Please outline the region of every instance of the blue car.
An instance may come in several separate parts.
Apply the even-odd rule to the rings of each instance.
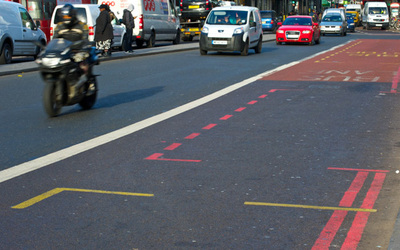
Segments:
[[[271,31],[275,32],[277,28],[277,15],[275,11],[271,10],[268,10],[264,11],[260,11],[261,16],[262,20],[262,30],[265,31]]]
[[[349,13],[346,13],[347,23],[347,30],[350,32],[355,32],[355,26],[354,19],[354,15]]]

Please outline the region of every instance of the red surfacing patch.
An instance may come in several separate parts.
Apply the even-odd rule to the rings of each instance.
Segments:
[[[262,80],[287,81],[300,81],[355,82],[391,82],[396,75],[400,64],[400,46],[397,45],[398,40],[372,40],[363,39],[356,40],[341,47],[305,61],[281,71],[262,78]]]

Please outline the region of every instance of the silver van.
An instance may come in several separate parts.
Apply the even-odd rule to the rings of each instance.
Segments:
[[[47,42],[46,37],[43,31],[39,29],[39,25],[33,21],[27,10],[22,5],[18,3],[0,0],[0,64],[7,64],[11,62],[13,56],[32,56],[37,57],[41,50],[41,48],[34,44],[33,41],[39,42],[45,45]]]

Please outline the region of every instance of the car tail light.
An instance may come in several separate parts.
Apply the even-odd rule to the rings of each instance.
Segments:
[[[89,36],[93,36],[94,34],[94,27],[93,26],[89,26]]]
[[[271,24],[275,23],[273,22],[275,21],[271,20]]]
[[[53,27],[50,27],[50,36],[52,37],[54,35],[53,31]]]
[[[143,29],[143,14],[141,14],[139,18],[139,29]]]

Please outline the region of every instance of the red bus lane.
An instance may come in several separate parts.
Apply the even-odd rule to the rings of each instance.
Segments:
[[[400,60],[400,47],[395,45],[397,40],[355,40],[333,51],[328,52],[291,67],[287,69],[263,78],[263,80],[296,81],[343,82],[391,82],[395,80],[393,87],[397,88],[396,76],[399,70]]]
[[[272,74],[262,78],[262,80],[270,81],[307,82],[331,82],[347,84],[354,83],[391,83],[391,88],[382,93],[393,94],[397,94],[398,84],[400,76],[400,48],[397,44],[397,40],[354,40],[336,49],[312,58],[281,71]],[[341,229],[344,220],[351,220],[351,225],[344,240],[341,244],[340,249],[357,249],[371,213],[370,211],[358,211],[355,216],[348,216],[349,211],[343,210],[334,210],[331,216],[313,245],[312,249],[328,249],[332,246],[335,236]],[[350,208],[354,206],[353,202],[359,194],[361,188],[369,188],[365,197],[358,197],[364,201],[359,209],[374,209],[374,205],[385,181],[386,175],[389,171],[385,170],[341,168],[328,168],[329,170],[338,171],[353,171],[355,174],[354,180],[350,185],[348,191],[344,193],[341,201],[338,205],[339,207]],[[373,182],[367,185],[365,181],[368,175],[373,175]]]

